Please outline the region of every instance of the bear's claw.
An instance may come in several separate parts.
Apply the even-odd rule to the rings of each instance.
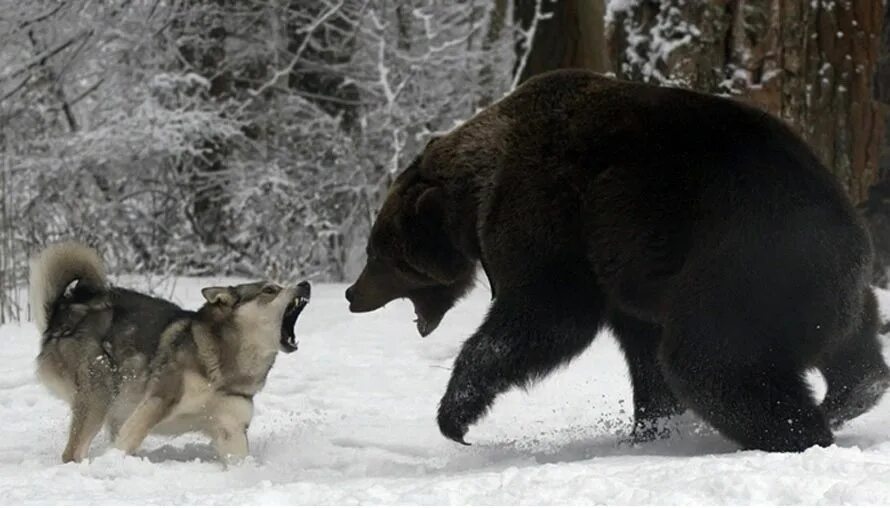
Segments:
[[[460,424],[448,417],[440,414],[438,418],[438,423],[440,431],[444,437],[463,445],[470,446],[470,444],[464,440],[464,436],[468,430],[468,426]]]

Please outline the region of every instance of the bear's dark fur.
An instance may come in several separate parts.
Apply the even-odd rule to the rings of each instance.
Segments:
[[[689,408],[744,447],[768,450],[798,450],[833,442],[831,428],[873,407],[887,386],[888,374],[876,337],[876,305],[869,284],[872,256],[868,233],[838,183],[797,136],[772,116],[730,100],[682,90],[627,83],[575,70],[540,75],[446,136],[431,141],[420,157],[397,178],[372,228],[366,269],[347,293],[353,312],[371,311],[396,298],[408,297],[414,302],[420,334],[428,334],[457,299],[469,289],[479,260],[492,284],[493,302],[484,323],[463,345],[438,412],[442,434],[458,442],[504,390],[544,376],[586,349],[602,325],[612,327],[626,356],[633,383],[637,431],[641,438],[655,419]],[[820,407],[802,377],[810,367],[818,367],[827,379],[828,393]]]

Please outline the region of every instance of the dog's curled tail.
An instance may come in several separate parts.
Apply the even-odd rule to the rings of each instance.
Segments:
[[[85,284],[96,290],[102,290],[107,287],[107,283],[104,265],[99,255],[94,249],[76,242],[65,242],[49,246],[31,260],[29,282],[31,311],[36,325],[41,335],[47,330],[50,310],[72,282],[78,281],[78,285]]]

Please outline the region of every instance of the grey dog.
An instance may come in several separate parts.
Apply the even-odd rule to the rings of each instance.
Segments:
[[[110,285],[101,258],[95,250],[77,243],[63,243],[50,246],[32,261],[30,282],[31,306],[43,341],[37,361],[38,378],[51,392],[71,405],[71,419],[68,442],[61,458],[64,462],[84,460],[94,437],[105,423],[115,446],[128,453],[135,452],[149,433],[175,435],[196,430],[209,436],[221,460],[239,459],[248,455],[247,429],[253,416],[253,396],[261,390],[279,349],[288,353],[298,349],[293,326],[310,297],[310,285],[305,282],[289,288],[266,281],[227,287],[209,287],[201,290],[206,302],[198,311],[187,311],[168,301]]]

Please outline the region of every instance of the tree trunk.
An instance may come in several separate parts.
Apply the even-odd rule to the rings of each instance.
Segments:
[[[886,2],[884,14],[881,41],[879,48],[879,53],[873,88],[875,99],[890,107],[890,2]]]
[[[882,104],[882,110],[886,119],[890,112],[890,2],[887,2],[884,12],[881,41],[879,45],[876,69],[873,79],[873,95],[875,100]],[[890,187],[890,130],[885,128],[877,181],[887,187]]]
[[[873,283],[878,286],[887,288],[890,277],[890,129],[885,129],[877,181],[869,190],[868,198],[861,206],[861,210],[868,224],[874,245],[875,257]],[[877,68],[873,80],[873,94],[875,99],[883,104],[883,112],[885,120],[890,114],[890,3],[886,4],[881,41],[879,48]]]
[[[609,53],[616,73],[620,78],[687,87],[706,92],[735,95],[785,120],[805,138],[828,167],[832,169],[855,202],[864,200],[869,186],[876,180],[883,129],[883,117],[871,95],[871,79],[876,65],[881,24],[881,3],[874,0],[840,0],[832,2],[813,2],[809,0],[704,0],[693,2],[682,0],[631,0],[609,11]]]
[[[521,82],[534,75],[560,68],[585,68],[600,72],[607,72],[604,14],[605,9],[603,0],[561,0],[554,2],[547,0],[516,0],[514,14],[518,23],[525,28],[530,26],[535,17],[537,2],[541,1],[541,12],[552,17],[540,20],[535,31],[530,51],[524,67],[519,69]]]

